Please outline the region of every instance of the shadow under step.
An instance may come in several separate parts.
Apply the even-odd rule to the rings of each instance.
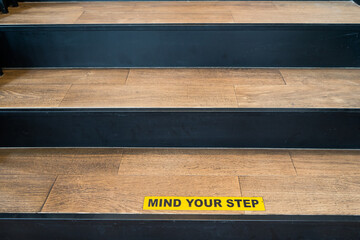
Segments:
[[[305,236],[324,239],[358,238],[359,234],[359,205],[358,201],[359,179],[358,171],[360,151],[306,151],[219,149],[165,149],[73,148],[69,149],[47,148],[45,149],[0,149],[0,179],[1,201],[0,212],[8,212],[0,214],[0,237],[15,239],[41,239],[56,235],[61,239],[72,239],[78,234],[89,239],[110,238],[125,239],[149,239],[149,235],[156,239],[173,239],[194,238],[215,239],[220,235],[225,239],[233,239],[238,236],[247,236],[257,240],[273,234],[280,238],[295,238]],[[265,205],[265,211],[259,212],[241,211],[219,211],[209,210],[195,211],[163,210],[157,211],[142,209],[145,196],[201,196],[262,197]]]

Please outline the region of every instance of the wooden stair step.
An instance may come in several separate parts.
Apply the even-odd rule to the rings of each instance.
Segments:
[[[156,211],[141,210],[144,196],[257,196],[264,197],[266,212],[240,212],[240,214],[249,214],[330,215],[334,214],[345,215],[353,215],[360,214],[360,184],[359,165],[360,151],[302,151],[207,149],[120,149],[116,148],[100,149],[0,149],[0,212],[43,212],[76,213],[80,212],[95,213],[160,213]],[[208,211],[207,214],[239,214],[239,212],[228,212]],[[186,212],[161,211],[161,213],[185,213],[198,214],[196,211]]]
[[[243,2],[239,1],[203,2],[161,2],[61,2],[53,3],[49,2],[33,3],[20,3],[18,8],[11,8],[10,14],[5,15],[0,15],[0,24],[85,24],[118,23],[125,24],[146,23],[360,23],[360,7],[350,1],[279,1],[253,2],[247,1]]]
[[[94,108],[102,107],[147,108],[165,107],[178,108],[184,107],[191,108],[199,107],[210,108],[250,108],[254,107],[283,108],[360,108],[360,69],[354,69],[196,69],[102,69],[52,70],[6,70],[0,80],[0,107],[5,108],[81,107]]]

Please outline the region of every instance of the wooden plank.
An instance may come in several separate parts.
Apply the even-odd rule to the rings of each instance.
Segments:
[[[360,86],[360,69],[280,69],[281,73],[285,80],[287,85],[351,85]]]
[[[301,211],[303,215],[330,215],[328,214],[335,215],[360,215],[360,195],[358,194],[341,195],[321,194],[298,194],[297,198],[300,205]]]
[[[127,85],[165,85],[169,84],[176,85],[186,85],[190,84],[199,85],[253,85],[284,85],[284,82],[280,73],[279,70],[273,69],[236,69],[232,68],[228,69],[224,68],[218,69],[220,68],[214,69],[131,69],[127,81]]]
[[[104,11],[100,12],[98,10],[102,6],[90,8],[86,5],[84,7],[84,14],[75,22],[84,24],[93,23],[234,23],[233,18],[230,11],[225,7],[209,3],[203,4],[196,4],[189,2],[161,2],[160,4],[157,2],[136,2],[132,9],[118,9],[122,5],[118,4],[114,5],[114,8],[108,8]]]
[[[219,13],[224,13],[230,12],[229,6],[233,6],[237,2],[228,2],[224,4],[224,2],[214,1],[196,2],[198,1],[162,1],[159,5],[159,2],[151,1],[148,2],[144,1],[138,1],[134,7],[133,12],[148,13],[191,13],[195,14],[200,13],[214,14]],[[244,6],[247,4],[242,4],[240,5]]]
[[[296,175],[290,158],[287,151],[245,150],[234,150],[196,149],[125,149],[122,161],[119,171],[120,175],[175,175],[211,175],[215,176],[260,175]]]
[[[85,78],[82,78],[75,82],[73,83],[78,84],[119,84],[121,85],[126,83],[126,80],[129,73],[129,69],[89,69]]]
[[[87,148],[85,149],[78,148],[76,149],[0,149],[0,174],[43,174],[56,175],[60,174],[71,175],[75,175],[80,174],[85,175],[89,174],[98,175],[117,175],[121,160],[122,153],[122,149],[111,148],[105,149],[94,148],[92,149]]]
[[[93,2],[41,3],[20,3],[20,8],[12,8],[9,15],[0,15],[0,24],[60,24],[83,23],[87,24],[106,23],[234,23],[232,22],[241,23],[360,23],[360,10],[357,5],[349,1],[344,2],[328,1],[320,1],[289,2],[285,1],[247,2],[168,2],[103,2],[99,3]]]
[[[85,10],[84,14],[78,19],[77,23],[101,23],[233,23],[233,19],[231,13],[226,5],[224,6],[209,2],[202,4],[191,2],[159,2],[136,2],[134,6],[130,9],[125,9],[121,8],[122,4],[110,4],[114,6],[99,13],[98,9],[104,5],[99,5],[95,8],[95,3],[91,9],[88,5],[83,5]]]
[[[62,12],[72,12],[76,11],[83,10],[83,5],[88,5],[83,3],[79,4],[69,4],[69,2],[20,2],[18,7],[12,8],[16,13],[16,11],[23,12],[29,12],[36,13],[38,12],[45,13],[53,11],[54,13],[55,11]]]
[[[239,107],[258,108],[359,108],[360,104],[360,100],[359,96],[360,92],[360,87],[356,86],[324,85],[300,85],[296,86],[292,85],[286,85],[282,86],[236,86],[236,93]]]
[[[17,69],[19,70],[4,69],[4,75],[0,79],[0,85],[12,85],[45,84],[64,85],[77,83],[78,84],[125,84],[126,80],[129,70],[127,69]]]
[[[360,198],[360,178],[358,177],[280,177],[271,176],[267,177],[262,176],[260,177],[240,177],[240,183],[243,196],[260,196],[264,198],[266,214],[300,214],[304,215],[309,214],[325,214],[356,215],[360,214],[360,206],[359,202]],[[253,212],[245,212],[248,214],[253,214]]]
[[[312,193],[328,195],[337,194],[343,195],[352,194],[360,194],[360,177],[355,176],[349,177],[324,177],[292,176],[241,176],[240,180],[242,192],[252,192],[254,191],[271,193],[278,192],[285,192],[308,193]]]
[[[56,107],[58,106],[68,90],[71,85],[17,85],[19,86],[12,85],[8,86],[4,85],[0,87],[0,107],[6,108],[27,107]]]
[[[68,85],[73,83],[79,79],[85,78],[89,70],[78,70],[72,69],[74,70],[65,69],[57,70],[53,70],[47,69],[49,70],[27,69],[3,69],[4,75],[0,78],[0,82],[1,86],[16,85],[35,85],[39,84],[40,85],[48,84],[55,85]]]
[[[254,215],[283,215],[281,214],[288,215],[301,215],[302,211],[298,203],[296,193],[288,192],[284,193],[270,192],[246,191],[242,193],[244,197],[262,197],[264,201],[265,207],[265,211],[258,212],[252,211],[245,211],[245,214]]]
[[[36,212],[40,211],[43,204],[46,198],[55,179],[55,176],[31,175],[0,175],[0,212]]]
[[[360,176],[360,151],[291,151],[290,153],[297,171],[297,175],[310,176]]]
[[[116,14],[112,14],[108,12],[100,12],[98,10],[94,11],[85,11],[81,16],[75,23],[78,24],[88,24],[92,23],[103,24],[109,24],[113,23],[124,24],[139,24],[144,23],[148,24],[155,23],[217,23],[234,23],[233,17],[230,12],[212,14],[197,12],[199,13],[172,13],[170,9],[168,13],[159,13],[155,12],[151,13],[135,12],[123,12]]]
[[[68,92],[59,107],[237,107],[236,99],[233,87],[231,86],[183,86],[165,85],[160,87],[158,86],[135,86],[105,85],[91,86],[93,85],[75,85],[74,83]]]
[[[97,9],[98,13],[100,8],[102,11],[116,13],[133,11],[136,5],[136,2],[132,1],[107,1],[103,2],[95,1],[80,1],[75,3],[77,4],[75,5],[81,6],[84,11],[96,11]],[[69,2],[61,2],[68,5]]]
[[[55,3],[19,3],[19,7],[13,8],[10,9],[10,14],[0,14],[0,24],[73,24],[83,13],[83,8],[81,5],[68,3],[67,4]]]
[[[357,23],[360,21],[359,8],[355,3],[349,2],[323,1],[325,2],[307,1],[273,1],[275,8],[267,8],[261,7],[249,9],[240,6],[236,7],[234,5],[231,9],[234,19],[236,23]]]
[[[149,213],[155,211],[142,210],[143,202],[145,196],[241,196],[237,177],[223,177],[217,176],[213,177],[197,176],[108,176],[104,177],[98,176],[59,176],[55,184],[43,209],[43,212],[91,212],[114,213]],[[196,211],[183,212],[181,213],[199,213]],[[167,211],[167,213],[175,213],[181,211]],[[156,211],[156,213],[160,213],[164,211]]]

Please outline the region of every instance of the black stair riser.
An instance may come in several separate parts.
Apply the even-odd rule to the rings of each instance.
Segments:
[[[0,111],[0,147],[201,147],[224,148],[285,148],[360,149],[360,110],[356,109],[333,110],[327,109],[185,109],[53,109],[37,110],[5,109]]]
[[[51,239],[55,240],[80,239],[101,239],[108,240],[119,239],[129,240],[154,239],[158,240],[179,239],[204,239],[208,240],[219,239],[316,239],[360,239],[360,218],[356,216],[293,216],[289,215],[275,216],[217,215],[159,215],[137,214],[127,215],[105,214],[0,214],[0,239],[22,240],[26,239],[33,240]]]
[[[320,25],[316,24],[222,24],[214,25],[210,24],[169,25],[159,24],[137,25],[118,25],[44,25],[12,26],[0,26],[1,53],[0,58],[1,67],[18,68],[40,68],[49,67],[53,68],[110,67],[120,68],[139,67],[360,67],[360,24],[349,25],[345,24]]]

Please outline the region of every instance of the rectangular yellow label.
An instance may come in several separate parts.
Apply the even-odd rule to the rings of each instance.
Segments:
[[[143,208],[145,210],[204,210],[239,211],[265,211],[264,201],[262,197],[177,197],[155,196],[145,197]]]

